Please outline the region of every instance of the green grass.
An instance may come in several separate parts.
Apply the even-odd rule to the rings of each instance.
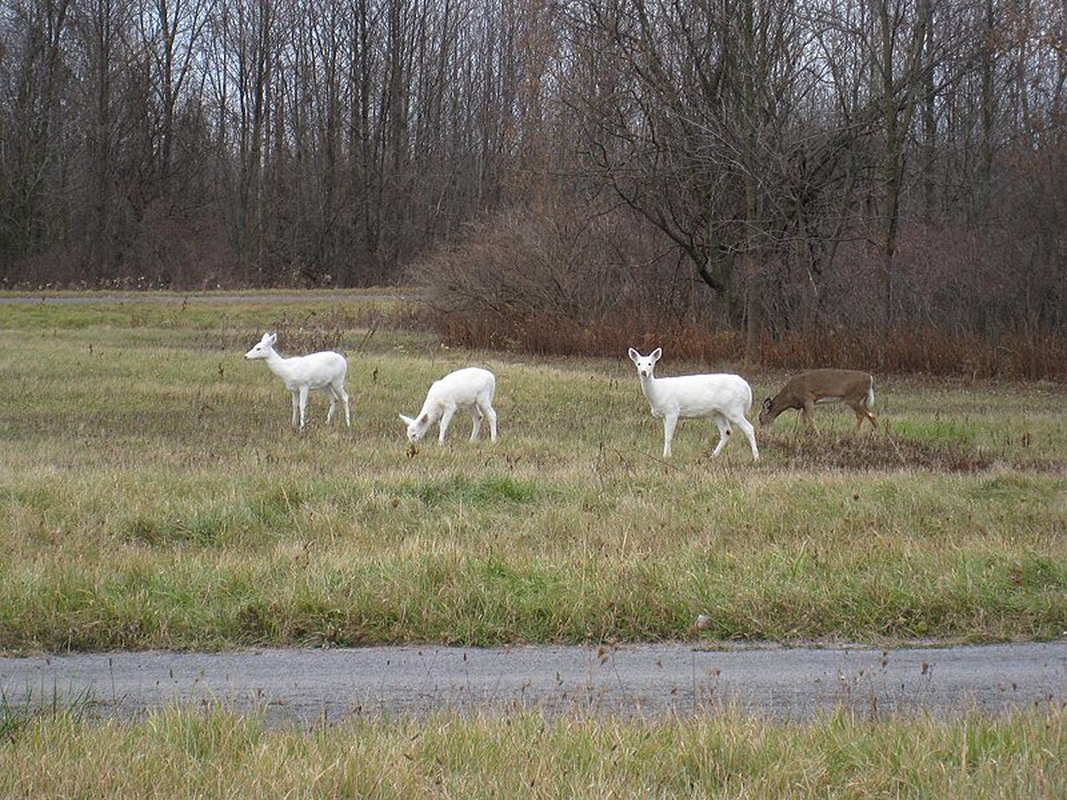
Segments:
[[[671,462],[662,461],[662,426],[651,416],[623,347],[615,360],[551,359],[449,351],[419,332],[388,327],[406,313],[397,301],[263,299],[247,305],[204,301],[0,306],[0,561],[0,649],[14,652],[158,647],[217,648],[255,644],[358,644],[421,641],[479,644],[667,639],[689,636],[697,613],[713,620],[700,636],[729,639],[893,641],[918,637],[973,641],[1055,638],[1067,629],[1067,389],[1061,386],[877,377],[880,430],[854,438],[852,413],[840,407],[819,407],[817,436],[802,433],[788,414],[758,436],[763,459],[755,465],[740,437],[715,460],[709,422],[681,421]],[[325,400],[314,394],[308,430],[292,430],[288,393],[263,365],[241,358],[266,328],[278,328],[281,348],[291,352],[336,345],[348,353],[354,427],[324,427]],[[457,416],[444,449],[431,440],[412,453],[396,412],[415,413],[432,379],[472,362],[497,372],[501,441],[468,443],[470,419]],[[776,391],[783,374],[748,374],[757,400]],[[660,367],[666,376],[702,368],[668,361]]]
[[[996,720],[973,712],[949,721],[923,715],[871,722],[840,711],[811,723],[774,723],[727,711],[714,716],[629,719],[571,717],[551,720],[531,712],[462,716],[443,712],[425,719],[355,719],[340,726],[306,731],[267,729],[255,716],[237,715],[218,707],[204,710],[165,708],[136,721],[93,722],[78,713],[45,712],[5,729],[0,718],[0,795],[7,797],[113,796],[136,797],[426,797],[884,797],[1053,798],[1067,794],[1067,715],[1061,707],[1022,710]]]

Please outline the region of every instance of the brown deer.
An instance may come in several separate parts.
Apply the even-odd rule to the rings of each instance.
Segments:
[[[872,426],[877,427],[877,421],[871,410],[874,404],[873,376],[867,372],[839,369],[818,369],[801,373],[791,378],[775,396],[764,401],[759,418],[760,426],[769,426],[786,409],[799,409],[806,423],[814,430],[814,406],[821,403],[843,402],[849,406],[856,415],[858,432],[864,419],[870,420]]]

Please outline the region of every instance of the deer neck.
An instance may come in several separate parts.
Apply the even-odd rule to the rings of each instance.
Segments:
[[[643,391],[646,397],[654,407],[660,394],[659,389],[659,382],[653,375],[645,376],[639,375],[640,380]]]
[[[770,407],[768,412],[771,422],[787,410],[792,409],[801,409],[805,406],[802,401],[792,400],[781,394],[772,398]]]
[[[288,367],[287,360],[281,357],[275,350],[271,349],[266,359],[267,366],[274,374],[283,379],[288,378],[290,371]]]
[[[775,417],[787,410],[793,408],[803,408],[803,402],[795,399],[790,399],[783,396],[777,396],[772,399],[770,412]]]

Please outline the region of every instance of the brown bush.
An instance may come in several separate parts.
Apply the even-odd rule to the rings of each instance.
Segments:
[[[708,298],[706,287],[694,283],[690,268],[679,261],[678,252],[664,250],[663,237],[632,216],[618,212],[592,213],[572,200],[544,198],[535,206],[518,208],[488,216],[472,228],[462,242],[438,249],[408,270],[407,279],[422,290],[428,306],[442,313],[458,313],[464,324],[491,333],[490,320],[507,320],[502,327],[523,327],[522,339],[538,336],[537,326],[547,321],[551,332],[548,338],[581,339],[589,321],[614,317],[618,308],[640,308],[645,315],[676,320],[693,316],[694,308],[706,313]]]
[[[744,341],[739,332],[716,330],[690,322],[655,321],[635,313],[631,315],[617,314],[605,316],[594,322],[584,323],[547,315],[500,315],[439,313],[432,319],[432,325],[447,345],[467,348],[512,350],[543,355],[579,355],[608,357],[623,354],[631,346],[645,352],[659,346],[670,352],[671,356],[685,360],[712,362],[737,360]]]
[[[861,368],[883,373],[910,373],[960,375],[976,378],[994,378],[1067,380],[1067,340],[1062,337],[1029,337],[1012,333],[993,340],[972,336],[953,336],[933,327],[920,328],[900,325],[885,334],[873,328],[854,332],[842,329],[807,329],[793,332],[773,341],[764,340],[761,361],[767,366],[789,369],[824,367],[846,367]]]
[[[984,378],[1067,381],[1067,339],[1060,337],[1033,338],[1015,334],[991,341],[975,337],[951,336],[935,328],[897,327],[886,335],[874,329],[853,332],[844,328],[804,329],[775,338],[766,335],[761,345],[761,365],[790,370],[824,367],[860,368],[879,373],[950,375]],[[620,356],[630,345],[644,352],[658,346],[680,360],[719,365],[741,362],[745,340],[740,332],[690,322],[656,319],[637,312],[607,314],[592,322],[582,323],[547,315],[468,314],[436,312],[428,320],[448,346],[508,350],[546,355]]]
[[[619,211],[596,214],[567,198],[547,198],[534,205],[487,217],[459,244],[439,250],[418,264],[409,277],[424,289],[431,324],[450,346],[512,350],[545,355],[621,356],[630,345],[644,352],[661,345],[672,357],[719,367],[743,360],[745,340],[737,330],[715,321],[733,318],[674,249],[664,250],[663,237]],[[1067,380],[1067,335],[1052,317],[1042,322],[1032,313],[1012,316],[990,299],[1007,295],[1005,286],[1021,282],[996,271],[982,254],[984,239],[946,230],[939,233],[913,226],[901,237],[899,321],[886,331],[875,308],[874,256],[859,246],[841,256],[850,267],[826,285],[818,308],[787,312],[788,298],[764,296],[766,331],[760,343],[760,364],[790,370],[832,366],[866,369],[880,373],[926,373],[991,378]],[[1020,331],[1060,331],[1055,334],[1025,334]],[[914,320],[932,320],[938,325],[917,325]],[[768,286],[776,284],[769,274],[761,280]]]

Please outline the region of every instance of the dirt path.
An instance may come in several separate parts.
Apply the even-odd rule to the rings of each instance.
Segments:
[[[731,705],[773,718],[809,719],[819,711],[842,705],[863,714],[922,709],[948,715],[973,706],[994,713],[1020,706],[1067,702],[1067,640],[1052,643],[940,648],[905,648],[886,651],[860,648],[794,649],[768,647],[721,650],[698,649],[687,643],[625,646],[603,652],[594,647],[445,648],[415,647],[321,650],[265,650],[209,654],[162,652],[97,654],[0,659],[0,692],[10,706],[75,698],[88,699],[101,714],[132,715],[163,704],[219,701],[241,711],[260,709],[270,724],[335,722],[351,714],[423,713],[447,707],[465,710],[522,706],[537,708],[551,714],[576,710],[625,714],[692,713]]]

